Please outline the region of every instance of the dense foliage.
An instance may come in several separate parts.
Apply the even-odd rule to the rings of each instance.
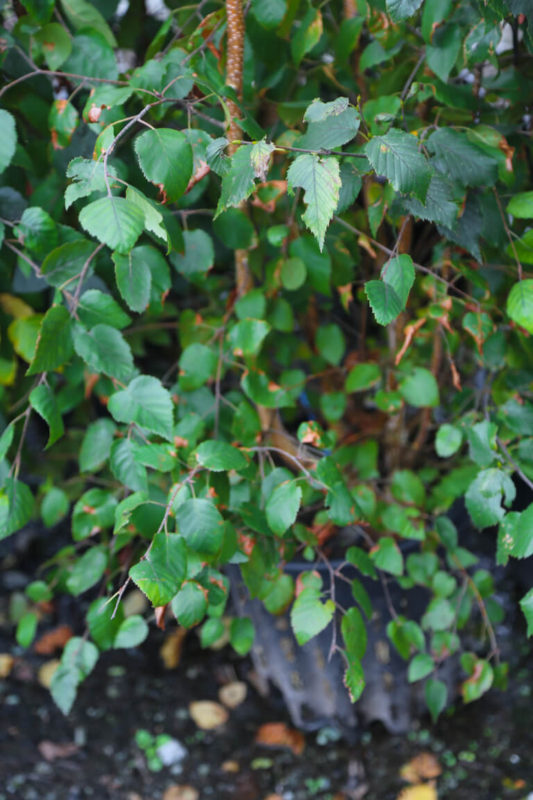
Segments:
[[[501,618],[491,572],[482,568],[445,512],[463,496],[471,522],[493,540],[494,564],[533,554],[533,504],[512,511],[517,484],[533,488],[533,275],[533,220],[530,4],[524,0],[324,0],[279,0],[168,2],[164,22],[146,14],[142,0],[16,0],[2,5],[0,148],[0,422],[0,537],[7,537],[38,517],[54,537],[68,518],[70,534],[27,590],[27,608],[17,627],[18,642],[29,647],[35,635],[40,604],[60,592],[88,596],[87,628],[68,643],[52,683],[53,696],[66,713],[102,649],[139,645],[149,630],[142,616],[125,617],[120,600],[136,585],[147,595],[160,622],[168,607],[183,627],[201,626],[200,638],[207,647],[228,630],[236,651],[247,653],[255,635],[250,619],[226,619],[229,585],[223,566],[238,564],[248,590],[274,615],[290,607],[294,635],[303,644],[329,625],[346,662],[346,682],[355,700],[364,688],[365,620],[372,607],[361,581],[352,581],[356,604],[339,619],[313,564],[332,553],[354,564],[363,576],[428,588],[427,610],[418,622],[392,608],[387,634],[409,666],[409,680],[424,680],[427,703],[436,717],[447,701],[438,666],[458,651],[473,619],[477,645],[462,654],[465,702],[506,681],[493,628]],[[340,555],[335,542],[338,531],[357,523],[360,538]],[[295,583],[282,566],[297,555],[311,565]],[[533,629],[533,589],[520,601],[531,633]],[[43,456],[38,450],[44,422],[48,438]]]

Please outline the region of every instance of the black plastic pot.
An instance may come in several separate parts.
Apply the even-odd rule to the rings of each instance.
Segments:
[[[303,647],[298,644],[292,632],[288,613],[278,616],[270,615],[259,600],[250,599],[246,587],[232,578],[237,613],[251,618],[257,632],[251,656],[255,669],[262,680],[274,684],[281,692],[294,724],[299,728],[313,730],[333,721],[352,731],[372,721],[380,721],[390,732],[399,733],[408,730],[413,719],[421,714],[425,707],[422,685],[407,682],[407,664],[391,645],[386,635],[386,627],[391,618],[388,602],[400,613],[410,619],[419,620],[427,607],[428,593],[423,587],[404,591],[392,580],[388,585],[388,601],[381,582],[364,578],[353,566],[345,564],[341,572],[348,578],[358,578],[367,589],[374,611],[371,619],[367,624],[368,643],[363,662],[366,684],[363,694],[354,706],[351,702],[343,682],[344,662],[338,652],[328,659],[333,634],[331,625]],[[313,568],[321,574],[325,591],[330,588],[330,572],[323,563],[291,562],[285,570],[295,578],[302,572]],[[335,599],[345,609],[355,605],[349,583],[339,578],[335,582]],[[456,679],[457,663],[451,661],[440,668],[439,677],[451,688]],[[332,562],[333,569],[338,569],[342,562]]]

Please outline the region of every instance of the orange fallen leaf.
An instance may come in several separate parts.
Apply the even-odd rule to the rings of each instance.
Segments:
[[[74,743],[56,743],[49,740],[43,740],[38,745],[38,750],[45,760],[50,762],[59,759],[69,757],[78,751],[78,746]]]
[[[61,662],[57,659],[53,659],[44,663],[40,668],[37,676],[39,684],[45,688],[49,689],[53,675],[59,666]]]
[[[218,727],[222,725],[228,720],[229,716],[228,710],[218,703],[211,701],[196,701],[189,704],[189,711],[192,718],[198,727],[204,730],[210,730]]]
[[[247,685],[241,681],[234,681],[222,687],[218,692],[219,700],[228,708],[233,709],[239,706],[243,702],[246,697],[247,691]]]
[[[14,663],[14,658],[9,654],[0,654],[0,678],[6,678],[10,673]]]
[[[437,759],[432,753],[426,752],[421,752],[413,758],[401,768],[400,773],[401,777],[409,783],[416,784],[421,781],[438,777],[442,771],[441,767]]]
[[[41,655],[51,655],[58,650],[63,649],[67,642],[74,636],[72,628],[68,625],[61,625],[43,635],[34,643],[34,651]]]
[[[418,784],[406,788],[398,795],[397,800],[438,800],[438,796],[435,787],[431,784]]]
[[[175,669],[180,662],[184,639],[187,633],[186,629],[182,627],[179,627],[167,635],[160,649],[160,655],[166,669]]]
[[[305,747],[305,740],[303,734],[299,731],[290,728],[284,723],[273,723],[264,723],[258,730],[256,736],[256,743],[266,746],[273,747],[284,747],[292,750],[296,755],[300,755],[303,751]]]
[[[222,763],[221,766],[222,771],[229,773],[236,773],[240,771],[240,767],[238,762],[234,760],[227,760]]]
[[[199,796],[199,792],[194,787],[187,785],[180,785],[174,784],[167,788],[163,795],[163,800],[198,800]]]

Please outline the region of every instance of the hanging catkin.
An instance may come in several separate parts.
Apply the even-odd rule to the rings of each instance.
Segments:
[[[240,100],[242,94],[242,85],[245,25],[242,0],[226,0],[227,36],[226,82],[236,93]],[[252,288],[252,282],[249,267],[247,250],[240,249],[235,251],[235,275],[237,296],[241,296]],[[228,104],[231,120],[227,130],[227,136],[230,142],[228,150],[231,156],[239,146],[233,142],[242,138],[241,128],[236,124],[235,119],[240,119],[240,111],[237,105],[230,100]]]

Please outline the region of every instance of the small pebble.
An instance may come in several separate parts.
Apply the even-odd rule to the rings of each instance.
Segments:
[[[182,762],[188,754],[187,750],[177,739],[171,739],[159,746],[157,750],[157,755],[165,766],[170,766],[178,764]]]

